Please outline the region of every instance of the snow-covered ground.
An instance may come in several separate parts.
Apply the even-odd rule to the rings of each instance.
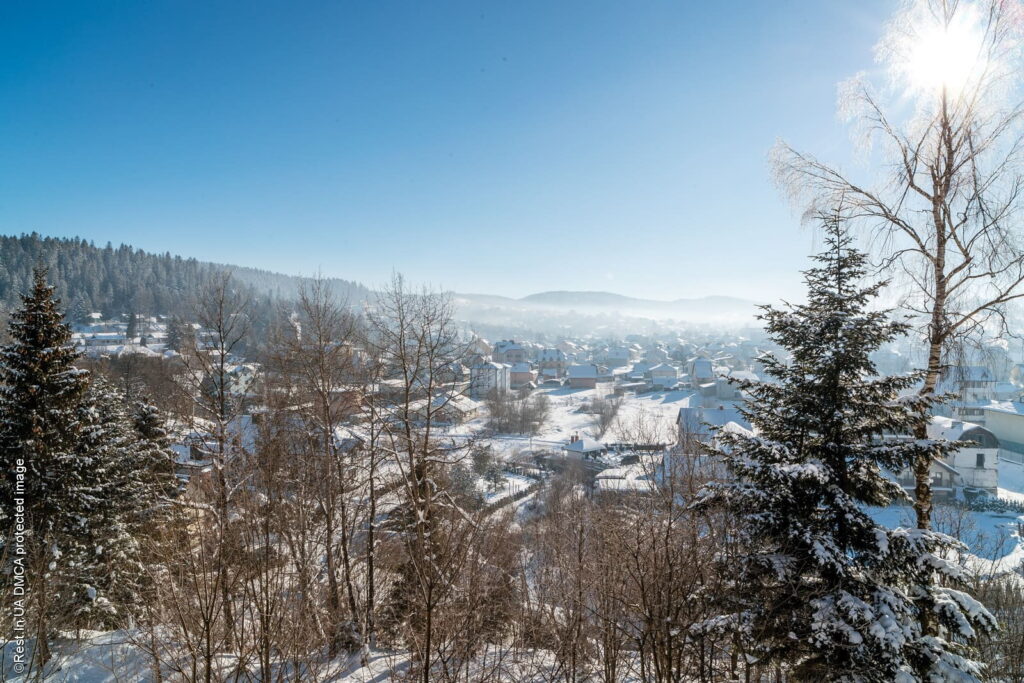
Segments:
[[[939,505],[933,513],[933,525],[937,530],[960,538],[970,549],[970,556],[965,556],[964,561],[983,573],[992,574],[1014,571],[1024,571],[1024,536],[1020,533],[1024,525],[1024,515],[1012,512],[984,512],[966,511]],[[1000,462],[999,485],[999,496],[1004,499],[1024,501],[1024,466],[1004,460]],[[914,514],[911,506],[892,506],[888,508],[873,508],[870,513],[878,521],[888,527],[914,526]]]
[[[507,473],[503,473],[504,479],[502,483],[496,487],[491,487],[484,479],[479,479],[477,483],[479,489],[485,493],[485,500],[487,504],[491,504],[507,497],[514,496],[525,490],[535,483],[535,480],[528,477],[506,472]]]
[[[542,388],[535,392],[546,394],[550,400],[551,414],[535,436],[502,434],[490,437],[488,441],[499,458],[508,459],[523,451],[558,451],[575,435],[597,439],[598,433],[594,414],[579,410],[598,397],[594,389]],[[638,415],[643,414],[650,420],[656,419],[662,423],[663,429],[674,435],[676,417],[680,408],[699,404],[699,399],[693,391],[652,392],[636,395],[627,395],[622,402],[617,419],[601,440],[605,442],[619,441],[618,424],[627,427],[635,421]],[[451,436],[467,436],[484,431],[487,422],[486,411],[481,415],[447,431]]]

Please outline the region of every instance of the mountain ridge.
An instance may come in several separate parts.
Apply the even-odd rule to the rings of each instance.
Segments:
[[[153,253],[127,244],[99,246],[82,238],[59,238],[30,233],[18,235],[0,235],[0,307],[16,306],[18,293],[29,285],[31,268],[37,263],[48,265],[66,304],[80,314],[87,310],[100,310],[114,314],[131,313],[179,313],[188,290],[197,290],[201,282],[216,272],[230,271],[238,282],[272,298],[293,300],[303,284],[311,278],[259,268],[212,262],[166,253]],[[725,315],[752,315],[756,303],[741,298],[718,295],[668,300],[643,299],[605,291],[583,290],[547,290],[516,298],[493,294],[448,292],[463,311],[507,310],[521,312],[593,312],[680,318]],[[335,277],[324,277],[329,287],[339,296],[354,304],[373,300],[378,293],[358,282]]]

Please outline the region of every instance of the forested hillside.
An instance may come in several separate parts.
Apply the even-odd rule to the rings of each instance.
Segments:
[[[44,237],[33,233],[19,236],[0,236],[0,310],[8,311],[18,306],[18,294],[31,288],[33,267],[40,263],[48,267],[50,281],[56,285],[58,294],[65,303],[70,319],[75,320],[92,311],[100,311],[108,318],[130,313],[153,315],[187,314],[193,296],[212,275],[229,270],[240,285],[249,287],[263,300],[292,299],[304,279],[255,269],[208,263],[169,254],[152,254],[127,245],[98,247],[84,239]],[[357,283],[333,278],[329,283],[334,293],[344,300],[357,301],[365,299],[370,291]]]

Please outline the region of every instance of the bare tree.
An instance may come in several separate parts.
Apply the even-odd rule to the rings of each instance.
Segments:
[[[858,181],[830,165],[780,142],[773,155],[774,174],[781,185],[811,217],[840,205],[854,218],[868,226],[883,268],[900,273],[910,286],[902,304],[920,318],[928,353],[922,394],[934,393],[950,351],[961,341],[993,324],[1005,325],[1006,305],[1024,295],[1024,250],[1016,224],[1021,204],[1021,103],[1016,99],[1019,77],[1016,49],[1020,36],[1019,15],[1010,3],[994,0],[969,3],[958,0],[909,0],[891,21],[876,52],[891,74],[888,91],[879,95],[863,77],[856,77],[842,87],[841,106],[863,133],[867,148],[881,149],[879,177]],[[931,508],[930,457],[922,455],[914,464],[917,525],[929,529]],[[915,105],[907,112],[908,93]]]
[[[360,618],[352,547],[359,482],[355,476],[355,464],[350,459],[352,452],[339,438],[338,427],[359,408],[359,391],[356,385],[354,358],[355,319],[343,304],[335,300],[327,282],[318,276],[300,289],[296,310],[278,332],[274,345],[274,364],[294,412],[309,438],[299,449],[303,454],[309,476],[305,490],[315,504],[317,518],[322,521],[325,546],[323,553],[327,583],[327,606],[332,629],[330,652],[333,657],[346,631],[350,641],[357,631]]]
[[[434,674],[433,668],[442,644],[438,639],[445,635],[437,620],[465,566],[478,523],[462,510],[444,484],[444,472],[467,453],[469,444],[445,437],[441,430],[447,405],[466,389],[454,380],[454,367],[467,355],[452,319],[452,303],[446,296],[428,291],[411,292],[398,274],[376,299],[373,309],[368,312],[367,351],[383,363],[381,386],[387,382],[389,399],[380,404],[381,447],[390,453],[389,463],[400,473],[400,505],[388,515],[396,537],[401,540],[401,558],[391,569],[397,576],[391,591],[389,621],[401,631],[415,659],[417,677],[427,683]]]
[[[206,595],[199,623],[204,631],[196,637],[203,643],[204,679],[211,680],[216,674],[212,666],[214,641],[221,636],[230,647],[245,625],[235,621],[234,591],[238,577],[236,562],[240,540],[237,520],[233,514],[234,498],[246,483],[247,441],[254,435],[248,422],[241,420],[244,394],[252,389],[251,381],[236,382],[238,359],[249,331],[248,302],[227,272],[215,276],[196,297],[195,314],[199,326],[198,335],[188,339],[188,349],[182,354],[183,378],[182,388],[195,405],[196,432],[205,435],[197,449],[209,463],[209,471],[193,479],[186,501],[195,517],[194,545],[184,563],[182,578],[195,584],[203,583],[202,589],[192,586],[197,595]],[[211,609],[220,610],[222,622],[218,624]]]

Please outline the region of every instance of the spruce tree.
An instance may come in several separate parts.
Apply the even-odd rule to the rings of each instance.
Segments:
[[[125,393],[105,379],[97,378],[91,384],[79,409],[83,426],[78,451],[92,463],[100,495],[97,504],[92,508],[87,543],[94,551],[88,562],[79,566],[77,579],[84,588],[76,594],[76,621],[97,628],[113,628],[121,623],[121,618],[133,614],[142,603],[149,587],[145,539],[155,527],[171,520],[170,500],[177,492],[173,453],[158,409],[144,401],[129,401]]]
[[[128,315],[128,321],[126,331],[126,340],[130,345],[138,335],[138,317],[136,313],[133,312]]]
[[[827,250],[815,257],[817,265],[806,272],[807,304],[763,309],[767,333],[791,355],[786,361],[769,355],[762,359],[773,382],[738,382],[750,397],[743,411],[756,433],[722,430],[710,451],[724,461],[733,477],[706,485],[694,503],[695,509],[728,511],[737,523],[738,554],[723,565],[733,587],[723,607],[726,616],[713,622],[736,633],[751,658],[787,666],[799,681],[980,680],[982,667],[971,659],[971,641],[995,628],[994,618],[973,598],[954,587],[964,579],[960,569],[946,558],[959,542],[931,530],[883,528],[866,511],[865,506],[884,506],[907,495],[882,472],[902,470],[922,453],[938,458],[959,446],[955,443],[908,438],[929,419],[932,397],[900,397],[920,381],[921,374],[879,377],[869,355],[880,346],[908,332],[905,324],[891,320],[889,312],[868,310],[885,283],[863,286],[866,256],[852,248],[839,217],[826,218]]]
[[[47,638],[70,617],[67,610],[75,582],[66,580],[72,568],[81,561],[84,549],[82,539],[88,523],[82,512],[90,509],[97,500],[89,461],[80,457],[78,447],[82,426],[78,409],[89,380],[86,372],[74,366],[80,356],[71,343],[71,331],[65,324],[43,268],[34,269],[32,290],[22,297],[22,307],[12,313],[9,322],[10,343],[0,349],[0,468],[3,472],[0,488],[0,511],[4,548],[8,564],[23,558],[28,578],[29,620],[37,640],[35,656],[40,666],[48,659]],[[18,556],[11,542],[17,498],[24,499],[26,533],[23,555]],[[18,495],[16,478],[22,466],[24,470],[24,495]],[[4,572],[2,581],[9,584],[12,575]]]

